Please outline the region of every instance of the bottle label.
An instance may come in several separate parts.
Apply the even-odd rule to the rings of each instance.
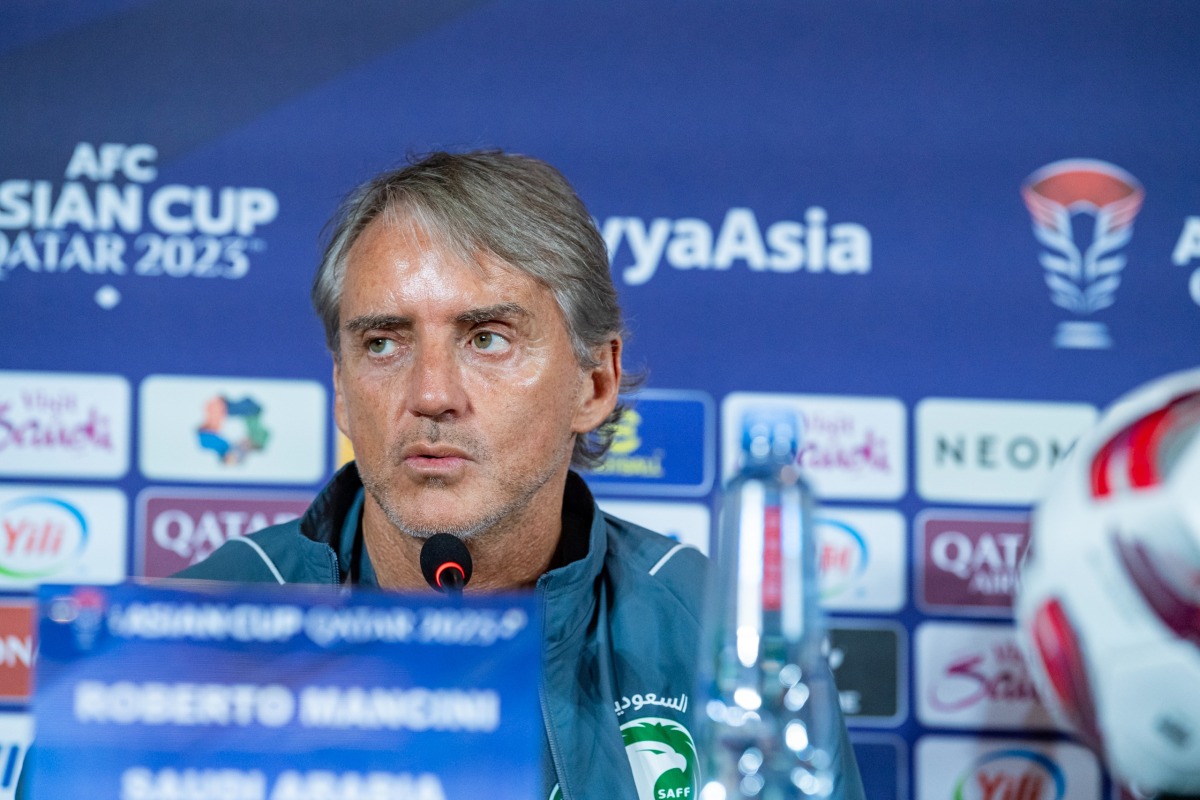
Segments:
[[[778,612],[782,606],[782,560],[781,537],[781,508],[777,505],[767,505],[764,511],[763,572],[762,595],[763,611]]]

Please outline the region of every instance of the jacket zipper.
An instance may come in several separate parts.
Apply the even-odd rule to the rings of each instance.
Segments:
[[[557,780],[558,785],[562,800],[571,800],[572,795],[564,781],[564,776],[558,768],[560,761],[555,729],[550,713],[549,703],[547,698],[548,688],[548,672],[543,664],[539,690],[539,698],[546,730],[547,740],[551,758],[551,769]],[[542,637],[543,647],[546,640],[546,627],[548,618],[546,593],[543,588],[542,595]]]

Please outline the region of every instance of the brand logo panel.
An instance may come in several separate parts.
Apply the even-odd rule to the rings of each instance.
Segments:
[[[709,551],[711,516],[708,507],[698,503],[670,502],[624,501],[603,499],[597,503],[606,512],[667,536],[692,547],[707,555]]]
[[[703,496],[711,490],[713,479],[713,404],[709,395],[699,392],[660,390],[645,390],[639,393],[617,424],[611,447],[603,462],[586,475],[587,482],[597,493],[650,494],[689,496]]]
[[[0,280],[18,272],[34,276],[70,273],[87,276],[194,278],[240,279],[248,273],[253,255],[266,249],[266,243],[254,234],[277,218],[279,203],[273,191],[259,187],[163,184],[158,181],[157,148],[147,143],[77,143],[65,168],[63,181],[15,178],[0,182]],[[110,310],[121,301],[120,291],[107,284],[95,293],[95,302]]]
[[[0,588],[30,588],[41,583],[117,583],[125,577],[127,503],[124,494],[116,490],[30,486],[10,487],[0,489]]]
[[[1054,730],[1054,723],[1038,699],[1012,627],[1007,625],[928,622],[920,625],[916,632],[918,718],[924,725],[957,728]]]
[[[841,620],[829,630],[830,651],[829,662],[838,688],[843,714],[857,724],[896,724],[906,716],[905,689],[907,677],[903,666],[906,662],[904,629],[895,623],[866,623],[856,624]]]
[[[1079,436],[1093,426],[1098,415],[1094,407],[1082,404],[930,398],[921,401],[916,407],[917,464],[918,489],[924,500],[1028,505],[1036,501],[1045,490],[1052,469],[1068,455]]]
[[[1032,741],[980,739],[961,737],[925,736],[917,742],[915,753],[917,800],[1099,800],[1101,793],[1101,777],[1096,758],[1082,746],[1064,741]]]
[[[802,422],[801,441],[797,462],[821,499],[855,499],[894,500],[903,496],[907,489],[907,445],[906,412],[903,403],[894,398],[815,395],[732,393],[722,403],[722,456],[723,474],[727,479],[736,473],[741,459],[742,423],[747,412],[762,409],[778,409],[794,413]]]
[[[852,731],[850,736],[863,784],[864,796],[868,798],[890,798],[894,800],[904,800],[909,796],[908,777],[908,744],[899,736],[889,734]]]
[[[943,613],[964,613],[997,616],[1011,616],[1019,565],[1028,546],[1030,524],[1028,514],[997,513],[932,510],[919,515],[916,522],[916,556],[918,568],[918,600],[923,608]]]
[[[0,701],[24,703],[29,700],[32,663],[35,651],[35,624],[36,604],[31,601],[3,600],[0,604]],[[4,766],[0,756],[0,772]]]
[[[22,713],[0,713],[0,800],[11,800],[14,796],[24,758],[32,741],[34,726],[32,714]]]
[[[203,560],[228,539],[247,535],[267,527],[296,519],[303,514],[311,500],[308,495],[281,493],[214,493],[147,490],[139,496],[139,517],[136,535],[138,573],[147,577],[166,577]]]
[[[303,381],[158,375],[149,377],[140,386],[140,464],[142,473],[150,479],[232,483],[313,483],[324,477],[327,421],[326,391],[319,383]]]
[[[130,388],[126,380],[118,376],[43,372],[0,372],[0,475],[36,477],[120,478],[128,471],[130,442]]]
[[[815,518],[822,607],[831,611],[895,611],[903,607],[906,595],[905,522],[903,516],[895,511],[826,507],[819,508]]]

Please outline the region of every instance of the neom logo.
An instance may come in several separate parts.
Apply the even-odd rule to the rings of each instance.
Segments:
[[[58,498],[36,495],[15,498],[0,506],[0,575],[23,579],[39,579],[53,575],[82,552],[86,544],[88,529],[85,517],[76,507]]]
[[[1062,800],[1066,791],[1066,781],[1062,769],[1044,754],[1035,751],[1018,748],[1011,748],[985,754],[976,760],[961,776],[955,785],[954,800]]]

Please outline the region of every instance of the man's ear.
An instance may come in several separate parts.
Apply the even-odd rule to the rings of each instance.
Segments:
[[[622,340],[617,336],[605,345],[597,349],[594,355],[599,365],[586,371],[573,431],[580,434],[588,433],[602,424],[616,406],[620,389],[622,370],[621,364]]]
[[[339,360],[335,356],[333,364],[334,413],[335,422],[339,430],[348,438],[350,438],[348,423],[348,419],[345,407],[344,394],[342,389]]]

